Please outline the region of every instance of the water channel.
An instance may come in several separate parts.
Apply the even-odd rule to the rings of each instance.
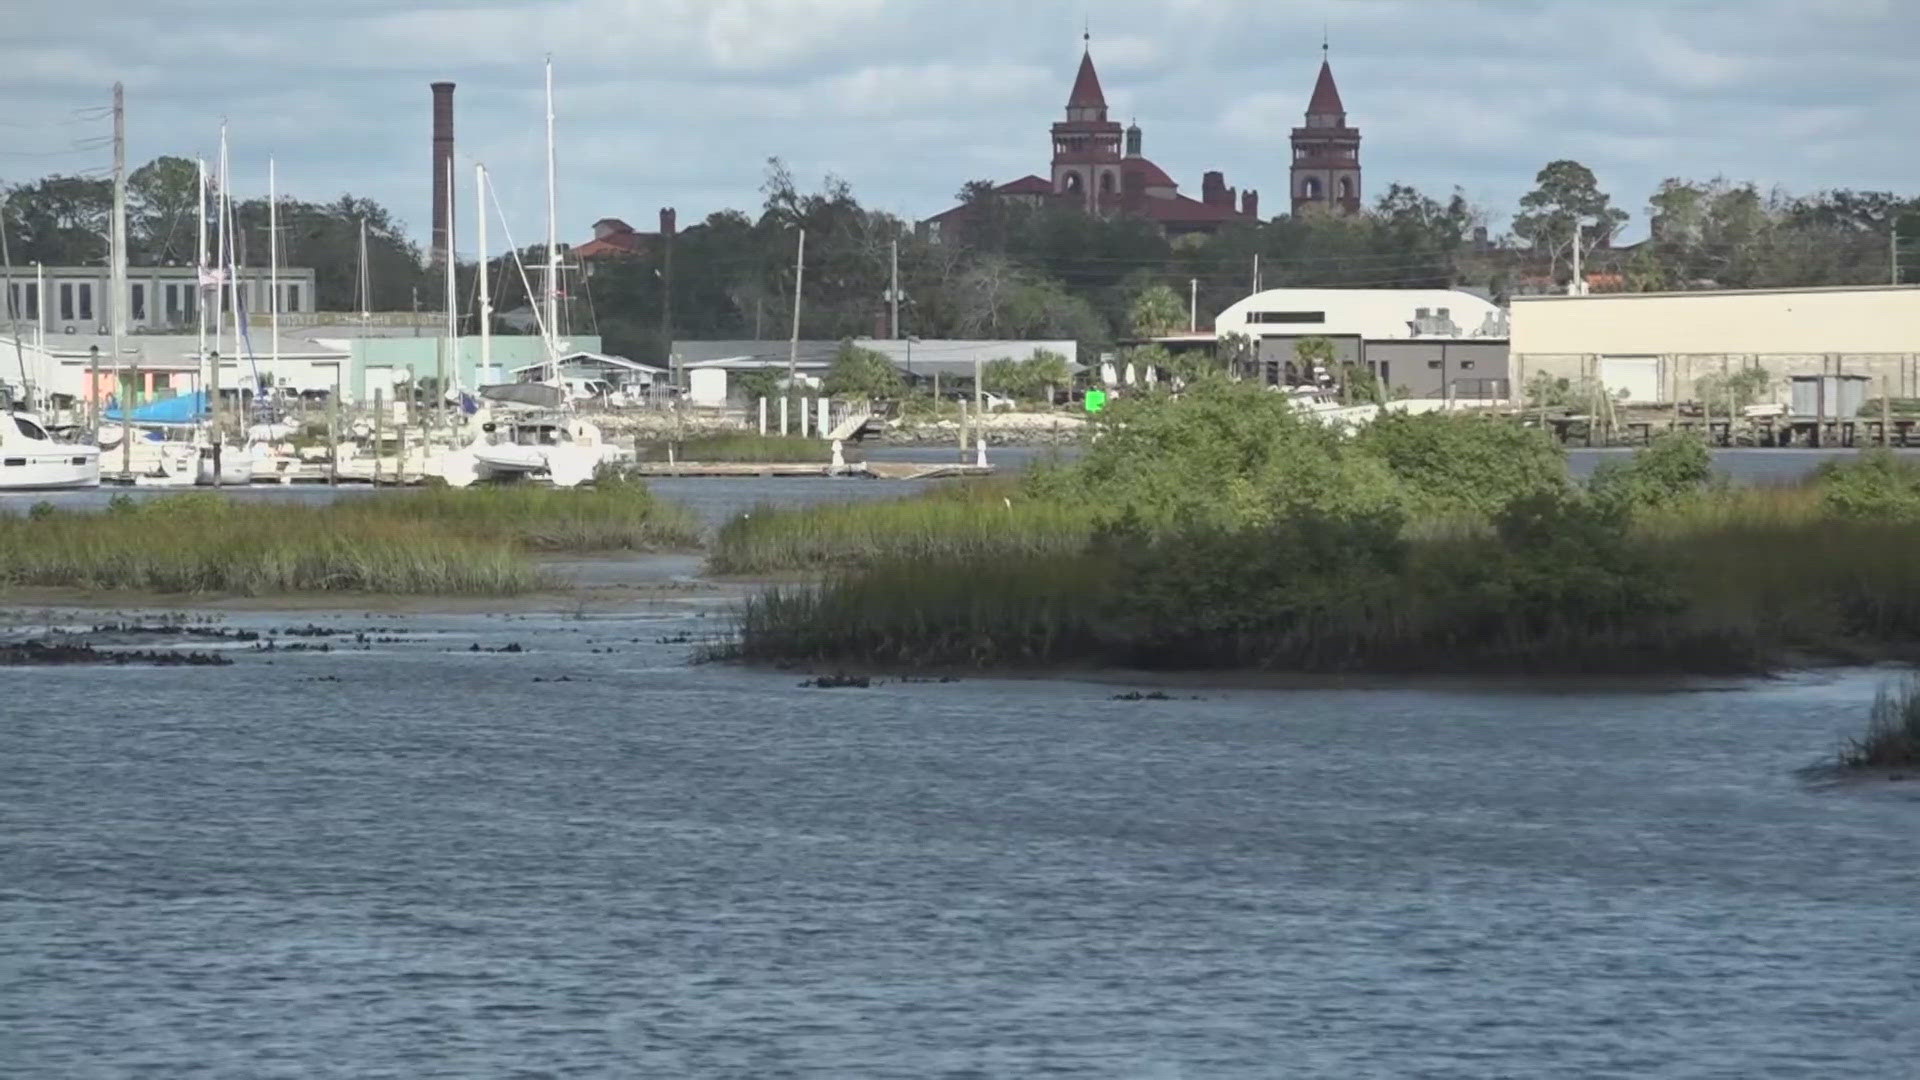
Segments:
[[[223,611],[218,624],[309,649],[198,641],[235,659],[220,668],[0,668],[0,1076],[11,1077],[1241,1077],[1872,1077],[1910,1075],[1920,1041],[1920,979],[1913,966],[1920,791],[1897,784],[1819,787],[1795,774],[1857,728],[1886,671],[1840,670],[1667,686],[1371,683],[1284,690],[1170,684],[1164,700],[1114,700],[1153,682],[1126,678],[970,679],[815,690],[790,673],[690,662],[737,596],[684,559],[652,561],[635,579],[673,586],[616,609],[451,613],[420,610]],[[758,500],[900,494],[908,488],[873,481],[669,480],[657,486],[717,521]],[[11,611],[12,630],[128,615]]]

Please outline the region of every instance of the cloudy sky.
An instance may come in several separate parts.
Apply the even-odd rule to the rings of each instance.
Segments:
[[[1349,117],[1361,129],[1367,194],[1400,180],[1440,196],[1457,186],[1493,213],[1496,230],[1545,160],[1568,156],[1588,164],[1642,231],[1646,196],[1663,177],[1725,175],[1801,191],[1833,186],[1920,191],[1920,3],[1907,0],[1080,0],[338,0],[287,5],[226,0],[91,0],[10,0],[0,47],[0,181],[106,166],[97,112],[115,78],[127,84],[129,160],[214,151],[221,117],[230,120],[236,188],[264,191],[266,156],[276,156],[282,190],[317,200],[348,191],[382,200],[421,236],[429,218],[429,80],[455,80],[463,249],[471,249],[471,162],[488,163],[518,243],[544,230],[541,56],[556,61],[562,239],[583,240],[593,219],[613,215],[650,229],[659,206],[676,205],[685,224],[721,207],[757,207],[766,157],[781,156],[807,187],[829,172],[847,179],[863,202],[917,218],[945,208],[963,181],[1047,171],[1047,125],[1060,116],[1090,18],[1095,59],[1115,118],[1142,124],[1147,152],[1197,197],[1201,172],[1221,168],[1231,185],[1260,189],[1268,215],[1284,206],[1288,128],[1298,123],[1319,63],[1323,22]]]

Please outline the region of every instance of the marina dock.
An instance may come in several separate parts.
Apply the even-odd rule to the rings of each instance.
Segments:
[[[849,476],[898,481],[928,480],[992,475],[995,467],[958,463],[895,462],[855,462],[835,466],[829,463],[641,462],[622,466],[627,475],[646,477],[822,477]],[[427,482],[428,477],[416,471],[401,471],[389,463],[377,471],[365,460],[345,463],[335,473],[326,462],[297,462],[270,473],[257,472],[249,484],[232,487],[287,486],[291,485],[412,486]],[[148,486],[144,481],[119,470],[102,468],[101,484],[119,486]],[[151,481],[152,486],[173,486]]]

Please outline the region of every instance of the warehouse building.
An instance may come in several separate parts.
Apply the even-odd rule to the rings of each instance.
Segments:
[[[1268,383],[1307,382],[1311,374],[1299,370],[1296,347],[1303,338],[1322,337],[1331,343],[1336,365],[1349,362],[1371,371],[1395,397],[1460,401],[1504,401],[1510,396],[1506,313],[1488,301],[1465,291],[1441,289],[1272,289],[1250,295],[1225,308],[1214,321],[1215,339],[1241,334],[1253,343]]]
[[[1757,367],[1769,375],[1769,390],[1762,400],[1792,406],[1793,380],[1823,376],[1866,377],[1868,396],[1920,397],[1920,286],[1850,286],[1819,288],[1515,297],[1512,304],[1511,329],[1513,381],[1517,391],[1542,374],[1555,379],[1596,381],[1616,400],[1626,404],[1661,404],[1695,400],[1700,379]]]

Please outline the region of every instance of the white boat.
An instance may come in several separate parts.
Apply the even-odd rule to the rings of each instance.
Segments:
[[[250,485],[254,472],[253,455],[247,447],[221,445],[218,474],[216,478],[214,445],[203,441],[197,445],[195,482],[200,485],[209,486]]]
[[[605,442],[597,426],[571,413],[560,381],[558,332],[559,250],[556,237],[554,123],[551,61],[546,66],[546,150],[548,213],[547,261],[543,302],[538,316],[546,348],[552,393],[546,404],[560,404],[562,411],[513,411],[480,417],[479,433],[466,447],[447,451],[430,460],[428,473],[442,477],[450,486],[464,487],[481,480],[524,478],[546,479],[558,487],[571,488],[590,481],[601,463],[617,459],[618,450]],[[482,257],[480,261],[481,349],[483,366],[490,363],[489,299]],[[485,169],[476,169],[476,193],[480,203],[481,249],[485,254]],[[451,290],[447,310],[455,311]],[[449,321],[449,340],[455,329]]]
[[[524,478],[548,480],[557,487],[570,488],[590,481],[610,450],[596,425],[572,416],[525,416],[483,421],[479,435],[465,449],[441,455],[438,471],[450,486],[465,487],[476,481]]]
[[[6,409],[0,423],[0,491],[43,490],[96,487],[100,482],[100,449],[90,444],[61,442],[53,439],[35,417]]]

